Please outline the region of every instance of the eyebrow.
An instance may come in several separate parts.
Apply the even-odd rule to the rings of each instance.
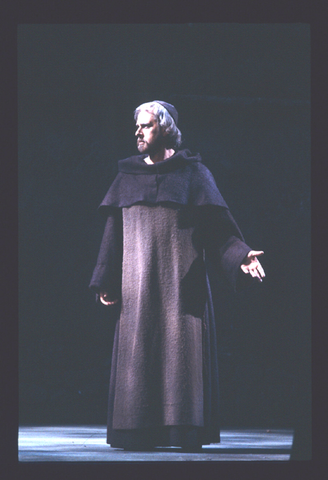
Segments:
[[[144,127],[152,125],[152,122],[147,122],[149,123],[142,123],[140,124],[136,123],[136,127]]]

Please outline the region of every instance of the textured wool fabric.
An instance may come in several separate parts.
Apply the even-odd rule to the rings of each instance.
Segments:
[[[183,281],[191,271],[192,265],[202,258],[202,250],[196,248],[192,240],[193,226],[178,228],[184,214],[184,209],[173,207],[136,205],[123,210],[123,251],[122,304],[121,309],[113,418],[113,428],[127,429],[159,425],[203,425],[202,334],[202,318],[193,315],[189,308],[188,296],[190,292],[185,291]],[[194,293],[204,297],[205,276],[205,268],[196,270],[192,280]],[[202,308],[204,312],[205,297]]]
[[[241,272],[240,265],[250,250],[220,193],[211,174],[201,162],[200,155],[192,156],[189,151],[181,151],[159,164],[147,165],[141,155],[119,162],[119,173],[98,209],[108,218],[97,262],[90,285],[95,292],[107,291],[112,299],[119,297],[119,317],[116,324],[112,358],[109,398],[107,440],[114,447],[133,448],[137,445],[184,445],[188,438],[203,444],[219,441],[219,398],[216,329],[210,286],[207,276],[206,266],[210,263],[217,275],[224,275],[235,290]]]
[[[170,201],[182,205],[192,205],[196,206],[213,205],[228,208],[216,185],[215,181],[211,173],[202,163],[200,155],[192,155],[189,150],[183,150],[178,152],[171,157],[161,162],[149,165],[144,162],[145,155],[139,155],[119,161],[119,172],[99,207],[100,212],[107,215],[112,207],[127,207],[139,202],[157,203]]]

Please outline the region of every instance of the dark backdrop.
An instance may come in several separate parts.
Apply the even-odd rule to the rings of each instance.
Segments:
[[[18,32],[19,153],[19,239],[20,419],[20,424],[105,423],[114,314],[96,304],[88,286],[97,255],[104,224],[95,212],[117,170],[117,160],[136,153],[132,110],[143,102],[161,98],[177,106],[185,148],[202,154],[250,247],[266,251],[262,261],[267,274],[266,281],[234,296],[224,284],[215,298],[217,316],[223,426],[279,428],[296,426],[300,418],[310,420],[310,30],[306,24],[183,24],[179,25],[19,25]]]

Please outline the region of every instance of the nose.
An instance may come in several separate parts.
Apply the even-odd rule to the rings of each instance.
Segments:
[[[139,126],[136,131],[135,134],[136,136],[141,135],[141,127]]]

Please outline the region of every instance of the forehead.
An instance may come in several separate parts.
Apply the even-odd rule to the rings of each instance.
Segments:
[[[156,122],[156,118],[154,114],[147,112],[149,111],[142,111],[140,112],[139,113],[136,122],[136,124],[147,124],[151,122]]]

